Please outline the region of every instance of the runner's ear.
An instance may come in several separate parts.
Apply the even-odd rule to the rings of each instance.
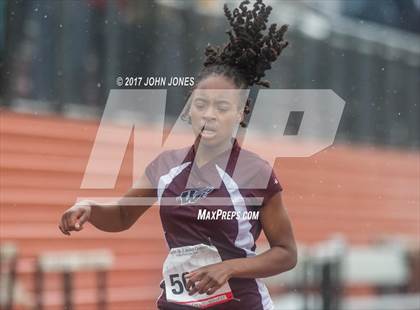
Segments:
[[[239,110],[238,113],[238,120],[237,118],[238,123],[239,123],[243,122],[244,118],[244,112],[241,110]]]

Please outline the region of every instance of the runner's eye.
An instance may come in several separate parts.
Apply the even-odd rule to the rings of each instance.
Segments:
[[[193,104],[195,108],[197,108],[199,110],[203,110],[205,108],[206,104],[207,103],[203,100],[199,99],[197,100],[195,100]]]
[[[230,108],[229,104],[225,103],[221,103],[217,105],[217,110],[220,112],[225,112],[229,110]]]

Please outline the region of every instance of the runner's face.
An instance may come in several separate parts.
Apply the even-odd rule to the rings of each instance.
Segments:
[[[201,135],[200,142],[210,146],[215,146],[230,140],[235,130],[239,124],[242,118],[242,109],[240,103],[240,90],[236,87],[232,81],[225,77],[218,75],[212,75],[200,82],[197,86],[192,95],[191,101],[191,105],[189,113],[191,120],[193,131],[196,136]]]

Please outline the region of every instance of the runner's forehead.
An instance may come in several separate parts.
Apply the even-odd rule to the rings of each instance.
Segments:
[[[193,92],[193,98],[196,99],[201,99],[199,98],[206,99],[212,99],[229,101],[236,100],[242,96],[244,95],[246,90],[242,89],[204,89],[198,88],[200,89],[195,89]]]

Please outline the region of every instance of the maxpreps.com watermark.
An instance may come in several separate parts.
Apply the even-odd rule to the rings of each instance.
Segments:
[[[206,209],[199,209],[198,212],[197,219],[200,220],[254,220],[258,220],[259,218],[259,211],[228,211],[219,209],[212,211],[210,211]]]

